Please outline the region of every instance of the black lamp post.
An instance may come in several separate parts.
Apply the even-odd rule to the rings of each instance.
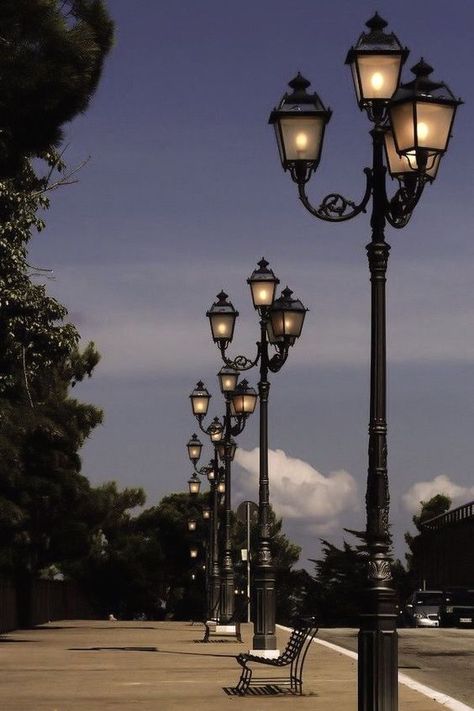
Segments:
[[[208,551],[206,571],[207,613],[209,619],[216,608],[216,604],[219,600],[221,584],[219,567],[218,530],[218,484],[221,473],[218,462],[217,452],[214,445],[214,455],[209,464],[198,469],[197,465],[202,449],[202,444],[194,433],[187,445],[188,455],[194,467],[194,472],[188,483],[191,495],[199,493],[201,482],[197,475],[207,476],[210,488],[209,493],[209,504],[202,506],[202,516],[204,520],[209,521]],[[188,523],[188,531],[196,531],[197,523],[196,518],[189,518]]]
[[[226,366],[236,371],[247,371],[259,363],[260,371],[258,390],[260,406],[259,523],[258,546],[254,576],[256,596],[256,610],[253,643],[253,648],[268,656],[274,656],[276,648],[275,623],[275,576],[270,547],[268,452],[268,400],[270,385],[268,378],[269,371],[277,373],[286,361],[290,348],[301,334],[306,309],[300,301],[292,298],[292,293],[287,287],[275,301],[275,292],[279,281],[263,258],[248,280],[254,306],[258,313],[260,321],[260,338],[255,359],[251,360],[241,355],[230,360],[225,354],[232,339],[238,313],[227,299],[227,295],[222,291],[208,312],[213,340],[218,346]],[[237,416],[251,413],[256,406],[257,394],[245,380],[233,390],[231,408]],[[270,357],[269,345],[275,348],[275,353]]]
[[[389,545],[389,498],[387,468],[386,415],[386,334],[385,297],[386,270],[390,247],[385,240],[384,231],[386,222],[396,229],[407,225],[427,183],[434,181],[442,155],[446,150],[457,106],[461,103],[444,84],[429,79],[432,69],[422,60],[412,70],[416,78],[406,84],[399,84],[402,66],[408,54],[394,34],[385,32],[386,22],[376,14],[366,23],[368,29],[349,52],[345,62],[351,66],[359,108],[366,111],[372,125],[372,167],[365,169],[367,185],[364,197],[359,204],[333,193],[325,197],[319,207],[313,207],[306,194],[305,185],[318,164],[323,140],[323,129],[330,116],[317,95],[306,94],[309,83],[299,74],[290,84],[293,92],[284,96],[278,107],[271,113],[270,122],[275,128],[283,167],[297,184],[300,199],[311,214],[320,219],[332,222],[346,221],[364,212],[372,197],[371,240],[367,246],[371,283],[371,353],[369,458],[366,503],[367,519],[365,542],[367,558],[368,585],[359,635],[359,711],[394,711],[397,707],[397,661],[396,602],[392,584]],[[386,192],[386,169],[398,182],[398,190],[390,200]],[[384,166],[384,146],[388,167]]]
[[[224,624],[230,621],[234,612],[234,571],[232,555],[231,528],[231,463],[235,454],[236,444],[233,438],[241,433],[244,429],[249,412],[234,414],[231,410],[231,396],[236,386],[239,374],[233,369],[220,370],[218,376],[220,387],[225,399],[225,413],[221,422],[217,416],[207,428],[203,424],[203,420],[208,408],[210,396],[203,383],[199,382],[191,395],[192,409],[202,431],[208,434],[215,447],[215,458],[217,463],[217,454],[224,464],[224,481],[216,481],[216,495],[223,493],[225,514],[224,524],[223,551],[220,572],[220,601],[219,620]],[[233,327],[225,306],[219,310],[219,321],[216,325],[216,332],[232,333]],[[216,600],[217,570],[212,569],[213,582],[213,610]]]

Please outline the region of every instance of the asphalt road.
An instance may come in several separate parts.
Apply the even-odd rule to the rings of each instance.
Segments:
[[[399,669],[415,680],[474,707],[474,629],[450,629],[446,628],[430,629],[399,629]],[[357,629],[321,629],[317,637],[357,652]]]

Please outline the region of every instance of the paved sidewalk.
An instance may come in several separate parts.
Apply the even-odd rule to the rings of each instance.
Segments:
[[[304,678],[304,696],[229,696],[223,688],[235,686],[239,676],[239,668],[234,655],[249,648],[251,639],[251,625],[243,625],[244,645],[227,641],[202,644],[203,625],[178,622],[128,622],[66,621],[62,623],[53,623],[31,630],[21,630],[0,637],[0,708],[4,711],[104,711],[119,709],[126,711],[216,711],[246,708],[250,710],[297,709],[317,711],[353,711],[357,708],[356,691],[356,661],[317,644],[312,645],[307,657]],[[404,711],[443,711],[441,705],[410,689],[400,686],[400,708]],[[286,632],[278,631],[279,645],[283,648],[288,636]]]

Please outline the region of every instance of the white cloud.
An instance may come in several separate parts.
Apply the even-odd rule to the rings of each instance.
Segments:
[[[306,519],[310,530],[330,531],[336,529],[339,515],[345,511],[353,509],[357,506],[356,482],[350,474],[343,470],[331,472],[325,476],[308,463],[300,459],[288,456],[283,450],[273,450],[269,449],[269,470],[271,503],[278,515],[288,519]],[[236,462],[245,470],[251,474],[251,478],[243,476],[235,478],[236,484],[246,496],[255,498],[258,487],[259,448],[249,451],[238,449],[236,455]]]
[[[415,512],[419,510],[421,501],[427,501],[434,496],[438,494],[443,494],[449,496],[452,500],[461,499],[466,499],[474,496],[474,487],[466,487],[458,485],[445,475],[438,475],[433,480],[429,481],[418,482],[411,486],[408,490],[402,497],[405,506],[408,511]]]

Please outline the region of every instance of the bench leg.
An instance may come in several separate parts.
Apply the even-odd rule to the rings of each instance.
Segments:
[[[205,633],[202,642],[209,642],[210,629],[208,625],[205,625]]]
[[[252,669],[244,665],[242,671],[241,676],[237,685],[235,688],[238,694],[243,695],[247,692],[249,686],[252,678]]]

